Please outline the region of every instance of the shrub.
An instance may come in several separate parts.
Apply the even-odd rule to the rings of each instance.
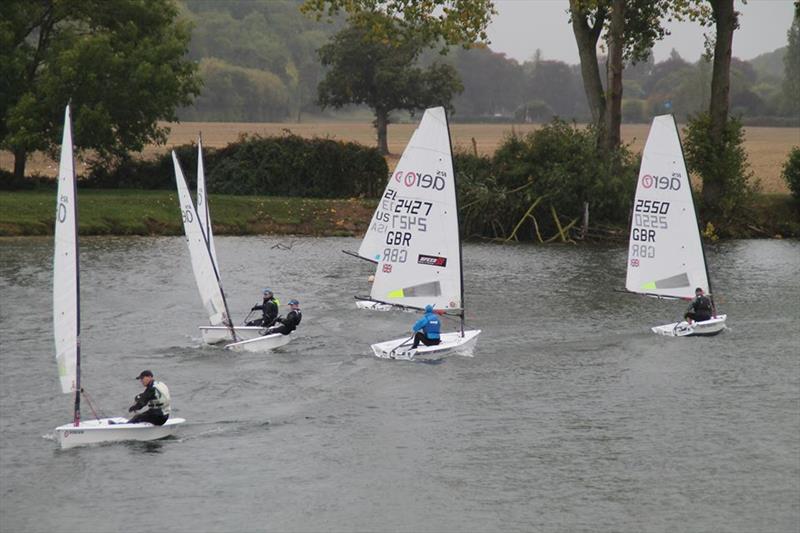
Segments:
[[[792,148],[782,170],[782,176],[791,190],[793,197],[800,202],[800,147],[797,146]]]
[[[305,139],[295,135],[265,138],[259,136],[245,137],[217,152],[215,166],[207,165],[209,191],[230,194],[265,194],[286,196],[325,197],[378,196],[388,176],[388,168],[384,159],[377,150],[352,143],[339,142],[327,139]]]
[[[327,197],[378,196],[386,179],[388,168],[384,159],[375,148],[325,139],[305,139],[295,135],[286,135],[281,137],[242,136],[238,141],[218,150],[204,148],[204,163],[209,192],[229,194],[260,194],[288,196]],[[94,167],[86,181],[87,186],[102,188],[169,189],[175,187],[172,157],[168,152],[154,160],[142,161],[127,160],[110,170],[104,167]],[[190,188],[196,184],[196,145],[183,145],[175,149]]]
[[[720,218],[727,221],[750,200],[758,185],[752,182],[752,174],[743,145],[744,135],[741,123],[737,118],[730,118],[726,124],[721,146],[713,143],[710,136],[711,120],[707,113],[703,113],[690,119],[684,131],[686,160],[690,171],[697,173],[703,178],[703,201],[701,205],[705,218]]]
[[[555,228],[551,207],[562,217],[573,219],[582,216],[584,202],[588,202],[592,221],[624,223],[627,218],[636,178],[635,161],[625,147],[612,154],[598,153],[596,132],[591,128],[580,129],[557,119],[546,126],[523,137],[512,135],[500,146],[491,160],[459,155],[455,163],[460,179],[462,219],[466,231],[492,237],[507,237],[538,199],[539,202],[531,213],[536,219],[541,232],[552,232]],[[535,230],[532,219],[527,219],[518,232],[519,238],[532,238]]]

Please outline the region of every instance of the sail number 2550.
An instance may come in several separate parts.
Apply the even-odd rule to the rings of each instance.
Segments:
[[[668,212],[670,206],[670,202],[651,200],[638,199],[633,210],[638,213],[648,213],[666,215]]]

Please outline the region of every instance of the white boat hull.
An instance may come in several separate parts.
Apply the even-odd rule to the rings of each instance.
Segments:
[[[391,311],[393,306],[369,300],[356,300],[356,305],[358,309],[366,310],[381,311]]]
[[[691,325],[684,321],[651,328],[654,333],[666,336],[676,337],[697,336],[713,336],[722,332],[726,327],[725,323],[727,315],[720,315],[707,321],[699,322],[693,322]]]
[[[401,338],[370,345],[375,356],[380,358],[405,360],[420,359],[436,359],[453,354],[472,356],[474,348],[481,330],[470,330],[464,332],[463,337],[459,331],[440,334],[441,343],[432,347],[421,344],[415,349],[411,349],[412,340],[408,338]]]
[[[376,311],[393,311],[412,312],[416,312],[416,310],[412,308],[405,308],[370,300],[356,300],[356,305],[358,309]]]
[[[149,423],[126,424],[127,418],[116,417],[82,421],[78,427],[71,423],[57,427],[54,432],[57,441],[62,449],[93,444],[129,441],[150,441],[164,438],[173,434],[179,425],[186,421],[182,418],[169,418],[163,426],[155,426]],[[109,425],[109,420],[115,423]]]
[[[231,341],[231,335],[230,328],[223,326],[200,326],[199,328],[202,336],[203,342],[207,344],[217,344]],[[246,340],[255,338],[260,336],[264,328],[259,326],[237,326],[233,328],[239,341]]]
[[[266,352],[285,345],[291,341],[292,335],[284,335],[277,332],[272,334],[258,337],[226,345],[224,349],[228,350],[242,352]]]

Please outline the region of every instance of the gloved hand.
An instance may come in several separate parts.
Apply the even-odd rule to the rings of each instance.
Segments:
[[[135,405],[134,405],[130,407],[129,406],[128,412],[135,412],[137,410]]]
[[[251,311],[254,311],[258,309],[258,306],[253,306],[251,309]]]

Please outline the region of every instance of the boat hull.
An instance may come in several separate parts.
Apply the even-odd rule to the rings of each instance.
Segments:
[[[267,352],[279,347],[283,346],[289,343],[293,337],[291,334],[285,335],[277,333],[258,337],[226,345],[224,349],[228,350],[242,352]]]
[[[231,341],[231,335],[230,328],[223,326],[200,326],[199,328],[204,343],[209,344],[217,344]],[[260,336],[264,328],[257,326],[236,326],[234,330],[239,340],[246,340],[255,338]]]
[[[164,438],[174,434],[178,426],[186,421],[182,418],[170,418],[163,426],[156,426],[146,423],[127,424],[125,418],[117,417],[83,421],[77,427],[71,423],[57,427],[54,431],[55,437],[61,448],[65,449],[93,444],[130,441],[150,441]],[[109,421],[115,422],[110,425]]]
[[[391,311],[393,306],[369,300],[356,300],[356,307],[361,310],[384,311]]]
[[[684,321],[651,328],[654,333],[666,336],[675,337],[704,336],[713,336],[718,334],[726,329],[726,319],[727,315],[720,315],[707,321],[699,322],[694,322],[690,325]]]
[[[379,302],[371,300],[356,300],[356,305],[358,309],[376,311],[394,311],[411,312],[409,313],[418,312],[414,308],[402,307]]]
[[[470,330],[464,332],[463,338],[460,332],[452,332],[440,334],[441,341],[439,345],[431,346],[420,345],[417,349],[411,349],[411,339],[405,338],[400,338],[371,345],[373,353],[376,357],[387,359],[410,360],[423,360],[438,359],[453,354],[472,356],[474,348],[481,330]]]

